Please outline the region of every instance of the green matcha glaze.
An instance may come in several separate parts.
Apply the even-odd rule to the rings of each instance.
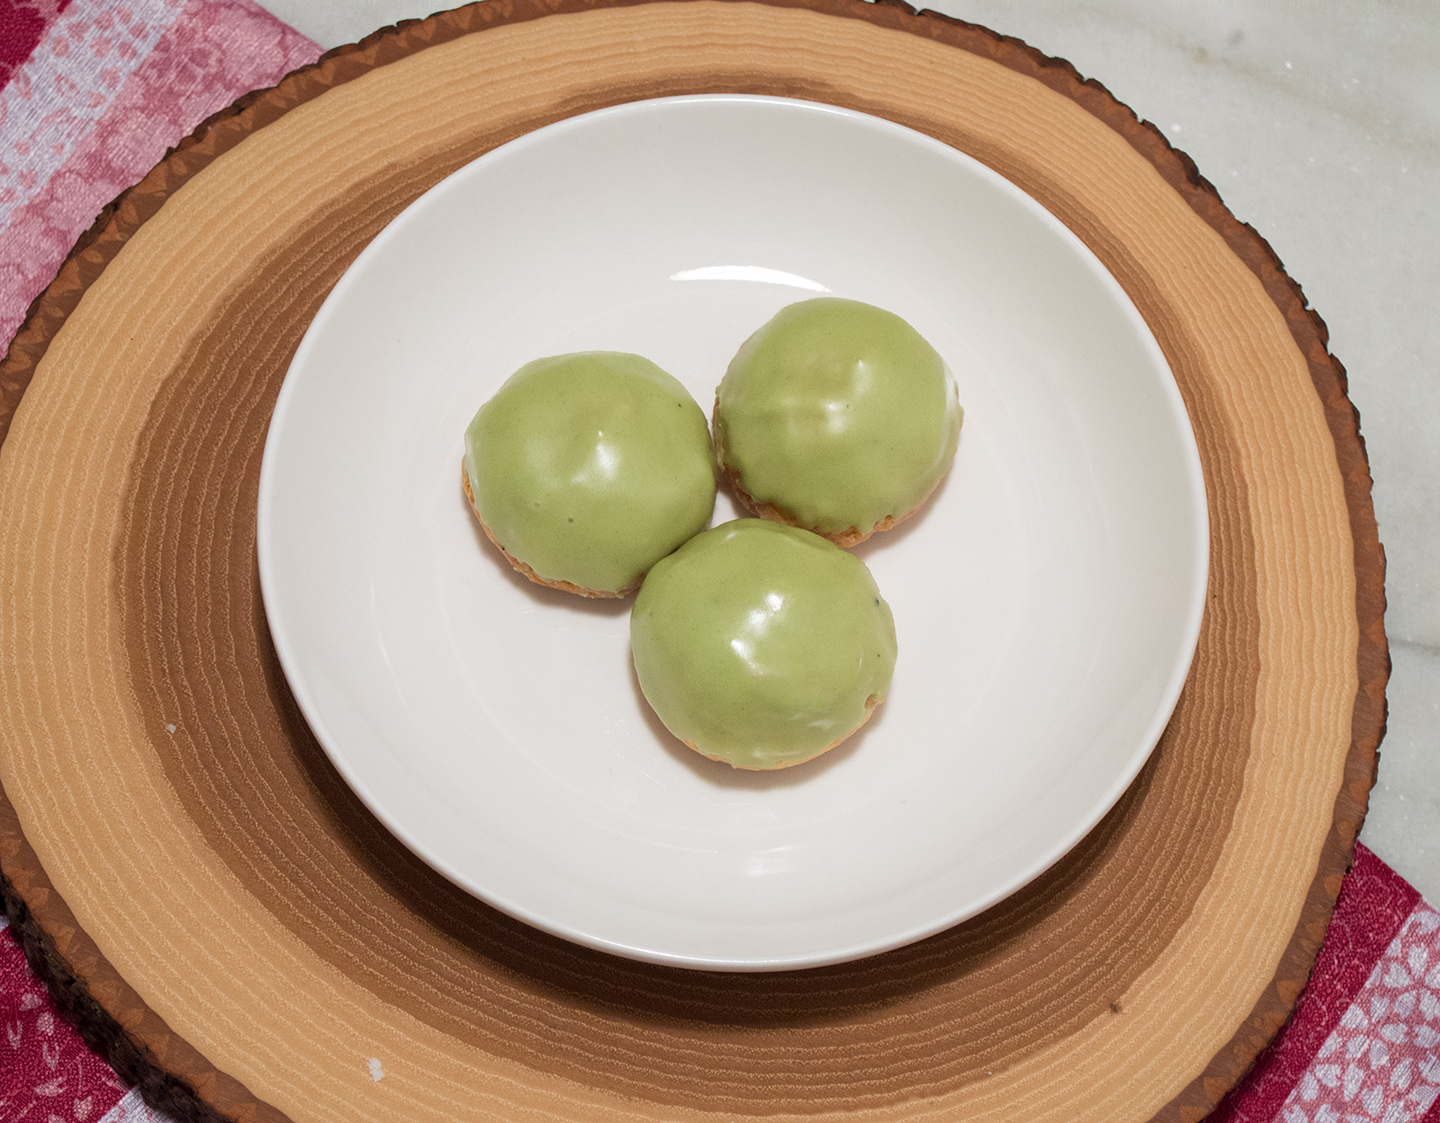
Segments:
[[[800,524],[826,534],[867,533],[888,518],[898,521],[919,506],[948,469],[956,451],[963,414],[954,380],[940,355],[902,318],[872,305],[838,298],[818,298],[787,306],[746,341],[731,362],[717,392],[714,439],[721,461],[754,500],[781,508]]]
[[[771,769],[808,760],[853,732],[868,717],[867,699],[878,703],[888,692],[897,652],[893,616],[862,561],[815,534],[773,522],[744,518],[702,533],[652,568],[639,593],[631,617],[632,656],[642,691],[667,729],[702,753],[744,769]]]
[[[463,463],[479,518],[506,552],[547,581],[564,581],[587,590],[614,594],[635,586],[651,566],[706,526],[712,514],[716,489],[714,464],[704,412],[677,380],[641,356],[608,352],[587,352],[540,359],[523,366],[479,409],[466,431]]]

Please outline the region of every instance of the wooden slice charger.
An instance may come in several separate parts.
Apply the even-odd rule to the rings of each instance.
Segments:
[[[0,450],[0,784],[0,848],[9,906],[37,963],[94,1040],[182,1118],[320,1121],[853,1119],[1198,1120],[1280,1026],[1307,978],[1364,813],[1384,718],[1383,568],[1362,441],[1323,327],[1260,236],[1233,218],[1190,162],[1101,88],[1010,38],[898,6],[831,0],[582,3],[577,0],[492,0],[374,35],[214,118],[104,214],[35,308],[0,372],[6,440]],[[1038,198],[1097,253],[1139,306],[1173,367],[1196,430],[1211,503],[1210,601],[1191,677],[1157,753],[1120,804],[1068,858],[1025,890],[971,921],[911,947],[843,966],[780,974],[726,975],[647,966],[576,947],[503,916],[441,879],[379,826],[342,782],[298,715],[269,643],[255,569],[256,487],[267,420],[290,357],[323,297],[366,242],[425,188],[498,144],[570,115],[630,100],[701,92],[744,92],[814,99],[890,118],[977,157]]]

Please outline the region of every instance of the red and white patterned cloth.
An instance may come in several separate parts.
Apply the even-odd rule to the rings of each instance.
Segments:
[[[315,60],[321,49],[247,0],[0,0],[0,348],[6,350],[25,313],[99,209],[137,180],[200,121],[252,88],[272,85],[289,70]],[[1363,846],[1357,846],[1355,865],[1346,879],[1315,972],[1289,1023],[1210,1118],[1210,1123],[1440,1123],[1440,914]],[[60,1019],[9,930],[0,932],[0,1121],[7,1123],[165,1123]]]
[[[58,1016],[43,985],[29,970],[19,944],[7,927],[0,935],[0,1025],[4,1025],[0,1047],[0,1120],[12,1123],[169,1123],[168,1117],[152,1111],[117,1077],[106,1062],[88,1049],[77,1032]],[[9,923],[0,915],[0,929]]]
[[[1207,1120],[1213,1123],[1440,1123],[1440,913],[1362,844],[1356,844],[1354,865],[1343,883],[1334,915],[1311,978],[1290,1020],[1240,1083]]]
[[[141,178],[167,151],[205,118],[253,88],[274,85],[286,72],[316,60],[321,48],[248,0],[0,0],[0,263],[0,338],[6,351],[32,300],[41,292],[100,209]]]

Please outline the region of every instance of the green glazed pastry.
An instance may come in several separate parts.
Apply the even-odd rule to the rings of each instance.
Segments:
[[[878,307],[828,296],[787,306],[745,342],[731,362],[717,392],[713,435],[720,466],[742,503],[761,516],[814,530],[842,546],[851,546],[903,520],[923,503],[947,472],[955,454],[963,415],[954,378],[937,352],[903,319]]]
[[[591,597],[621,597],[637,586],[651,566],[705,527],[712,514],[716,490],[714,464],[704,412],[677,380],[640,355],[608,352],[586,352],[540,359],[521,367],[479,411],[466,429],[461,481],[486,534],[516,569],[537,583]]]
[[[759,519],[741,519],[701,533],[651,569],[637,597],[631,618],[632,655],[640,687],[659,718],[675,736],[706,757],[744,769],[773,769],[804,763],[838,744],[861,726],[888,692],[897,653],[893,616],[862,561],[810,532]]]

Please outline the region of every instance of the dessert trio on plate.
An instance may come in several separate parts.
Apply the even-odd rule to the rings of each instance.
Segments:
[[[788,305],[744,342],[716,391],[712,439],[703,412],[680,382],[638,354],[587,352],[540,359],[521,367],[479,410],[466,430],[461,483],[487,537],[530,581],[587,597],[622,597],[639,588],[631,619],[632,657],[643,694],[667,729],[701,755],[744,769],[773,769],[803,763],[838,745],[864,724],[888,692],[897,652],[893,617],[865,563],[843,550],[914,515],[950,469],[963,418],[954,377],[937,352],[902,317],[858,301],[827,297]],[[705,530],[713,512],[719,472],[744,508],[758,515]]]

